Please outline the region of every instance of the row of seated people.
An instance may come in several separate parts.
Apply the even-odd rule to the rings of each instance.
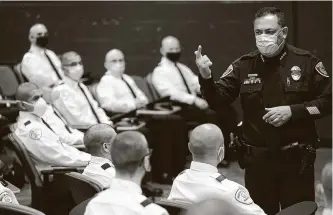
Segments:
[[[91,160],[89,164],[85,169],[83,173],[104,185],[106,189],[90,199],[85,209],[85,215],[96,214],[110,214],[111,211],[116,214],[169,214],[166,210],[159,206],[153,203],[143,195],[140,186],[144,175],[151,170],[150,159],[152,151],[148,146],[147,140],[140,132],[134,131],[128,131],[117,134],[110,125],[104,124],[96,124],[88,129],[84,137],[84,142],[89,152],[92,152],[95,158]],[[260,207],[253,202],[246,188],[239,184],[228,179],[222,174],[218,173],[217,164],[223,160],[225,151],[223,135],[221,131],[216,125],[210,124],[204,124],[195,128],[191,134],[188,146],[193,160],[190,167],[179,174],[174,181],[168,199],[178,202],[190,205],[204,201],[208,199],[217,199],[223,207],[211,208],[202,210],[202,214],[212,213],[226,215],[257,214],[266,214]],[[331,194],[332,164],[330,163],[323,168],[322,179],[323,184],[322,188],[327,204],[327,208],[323,211],[326,213],[331,211],[330,194]],[[5,201],[17,204],[14,196],[10,191],[5,189],[6,193]],[[196,211],[192,209],[192,214]]]

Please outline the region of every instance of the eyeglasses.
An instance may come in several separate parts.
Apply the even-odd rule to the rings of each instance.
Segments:
[[[63,65],[66,66],[73,67],[79,65],[83,65],[82,62],[83,61],[78,61],[80,62],[73,62],[69,64]]]

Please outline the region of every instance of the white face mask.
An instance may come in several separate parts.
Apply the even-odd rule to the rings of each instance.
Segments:
[[[82,77],[84,72],[83,67],[82,65],[78,65],[73,68],[69,69],[67,76],[73,80],[76,81],[80,81],[80,80]]]
[[[32,113],[40,117],[42,117],[44,114],[47,108],[47,104],[43,98],[39,98],[37,102],[34,105],[34,111],[33,109]]]
[[[125,65],[123,64],[117,63],[110,66],[110,71],[111,71],[116,74],[121,75],[123,74],[125,70]]]
[[[256,45],[258,49],[261,54],[267,57],[274,57],[277,53],[283,43],[283,40],[278,46],[278,35],[283,31],[281,30],[276,33],[278,34],[270,35],[260,35],[256,36]]]

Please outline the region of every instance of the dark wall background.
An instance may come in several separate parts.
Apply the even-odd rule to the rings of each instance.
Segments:
[[[327,70],[331,73],[332,65],[332,2],[223,2],[158,2],[36,2],[32,3],[24,2],[0,2],[0,63],[15,63],[20,62],[25,52],[29,49],[28,34],[29,28],[36,22],[44,23],[48,27],[50,35],[50,41],[49,48],[60,54],[69,50],[77,51],[83,58],[86,72],[98,79],[105,71],[103,64],[105,54],[112,48],[120,48],[125,54],[127,65],[127,73],[133,75],[145,75],[152,71],[160,59],[159,49],[161,39],[168,35],[174,35],[180,39],[183,49],[182,61],[196,72],[193,53],[200,43],[203,47],[203,51],[212,59],[215,77],[219,77],[232,61],[255,48],[252,21],[254,13],[263,6],[277,6],[285,12],[289,33],[289,43],[312,52],[322,59]],[[331,116],[318,122],[319,131],[322,137],[331,138]]]

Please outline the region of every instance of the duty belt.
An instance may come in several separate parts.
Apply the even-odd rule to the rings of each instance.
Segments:
[[[243,145],[245,149],[245,154],[249,155],[252,154],[265,154],[263,153],[273,152],[273,150],[265,147],[261,147],[253,146],[243,143]],[[307,144],[301,144],[298,142],[294,142],[287,145],[283,146],[279,148],[279,151],[286,151],[286,150],[298,147],[300,147],[300,148],[306,145]]]

